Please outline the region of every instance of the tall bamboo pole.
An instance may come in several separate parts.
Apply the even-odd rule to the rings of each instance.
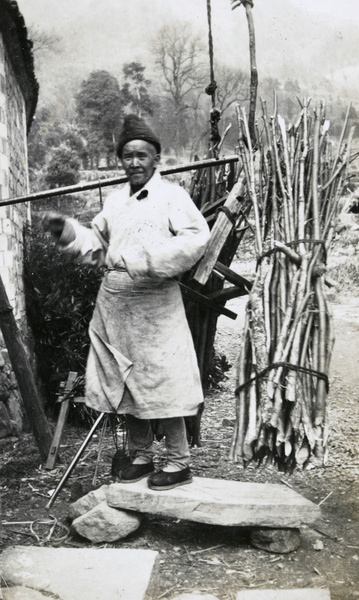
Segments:
[[[254,5],[253,0],[231,0],[232,4],[232,9],[234,9],[241,5],[245,8],[249,34],[249,44],[250,66],[250,99],[249,110],[248,125],[250,137],[253,146],[255,145],[256,139],[256,127],[255,122],[258,82],[258,73],[256,59],[256,54],[255,31],[252,9]]]

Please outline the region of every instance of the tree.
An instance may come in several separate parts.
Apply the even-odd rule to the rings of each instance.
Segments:
[[[152,103],[147,89],[151,82],[151,81],[145,78],[144,75],[145,67],[138,62],[133,62],[127,63],[123,66],[124,79],[125,81],[121,89],[124,105],[130,108],[131,112],[141,116],[144,112],[152,116]]]
[[[38,188],[41,177],[41,172],[45,167],[52,150],[64,143],[80,158],[86,167],[87,151],[85,141],[78,128],[70,123],[64,123],[54,118],[54,113],[56,116],[56,108],[51,106],[42,106],[37,111],[30,132],[28,140],[28,158],[30,170],[30,179],[33,187]]]
[[[49,33],[42,30],[35,24],[28,25],[28,36],[31,41],[32,47],[32,51],[36,56],[39,54],[43,54],[47,52],[57,52],[61,38],[53,32]]]
[[[81,164],[77,155],[70,147],[65,144],[61,144],[61,145],[53,149],[50,155],[45,169],[44,178],[48,187],[52,188],[72,185],[77,183],[81,177],[79,172]]]
[[[172,142],[178,151],[179,147],[184,147],[188,142],[191,125],[191,117],[190,110],[198,106],[198,96],[202,91],[208,74],[204,73],[202,59],[204,55],[204,50],[199,38],[195,36],[189,24],[184,24],[173,26],[165,26],[158,32],[153,48],[156,63],[160,69],[162,77],[162,87],[164,99],[171,105],[172,121]],[[194,116],[197,117],[196,110]]]
[[[217,65],[215,73],[217,84],[216,96],[218,107],[221,111],[222,115],[226,111],[236,102],[242,103],[249,100],[249,78],[239,69],[234,70],[224,65]]]
[[[46,153],[48,145],[48,139],[49,131],[52,129],[51,124],[51,108],[43,106],[37,110],[31,127],[28,139],[28,153],[29,169],[39,169],[44,165],[46,158]]]
[[[119,84],[116,78],[105,70],[91,72],[88,78],[81,83],[80,89],[76,96],[76,107],[77,121],[81,131],[86,140],[91,167],[99,165],[100,158],[105,154],[108,167],[115,161],[115,142],[121,120],[123,116],[123,103]]]

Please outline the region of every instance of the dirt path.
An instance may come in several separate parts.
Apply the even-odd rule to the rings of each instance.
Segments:
[[[227,459],[232,431],[230,420],[234,418],[234,394],[235,370],[246,299],[232,300],[227,306],[239,313],[237,321],[219,318],[216,347],[233,365],[219,389],[213,390],[207,396],[202,429],[203,446],[192,451],[194,473],[200,476],[266,483],[285,483],[315,503],[321,503],[322,519],[314,528],[302,530],[300,549],[292,553],[274,555],[251,547],[247,532],[233,528],[221,528],[170,519],[145,518],[140,529],[130,537],[106,547],[147,548],[158,551],[160,556],[157,598],[171,599],[180,593],[196,589],[204,593],[211,593],[221,600],[233,600],[240,589],[315,587],[329,587],[332,600],[357,600],[359,596],[359,484],[359,443],[357,437],[357,427],[359,416],[359,395],[356,378],[359,373],[358,296],[333,301],[336,341],[331,369],[329,402],[332,427],[328,467],[324,469],[313,468],[287,476],[270,467],[255,468],[252,464],[245,470]],[[72,534],[64,541],[56,542],[64,532],[56,529],[52,538],[46,542],[50,527],[36,523],[31,527],[20,523],[45,517],[49,490],[53,489],[87,432],[74,427],[67,427],[62,452],[64,463],[51,473],[43,471],[31,434],[3,449],[1,474],[2,490],[2,517],[14,524],[0,529],[0,540],[2,547],[14,544],[79,547],[92,546],[89,542]],[[98,441],[94,439],[65,489],[61,493],[51,513],[65,523],[73,481],[88,487],[93,477]],[[107,435],[99,470],[98,484],[110,482],[109,467],[114,450],[112,435]]]

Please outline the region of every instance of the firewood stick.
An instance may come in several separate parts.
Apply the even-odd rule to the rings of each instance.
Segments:
[[[260,235],[260,225],[259,210],[256,191],[255,179],[255,175],[252,143],[249,128],[247,121],[245,117],[245,111],[242,106],[241,113],[244,118],[242,122],[244,126],[244,130],[247,138],[249,159],[249,174],[248,187],[250,192],[254,214],[255,224],[255,237],[257,249],[258,254],[262,254],[262,241]]]
[[[335,171],[340,157],[341,150],[342,152],[342,147],[347,126],[349,118],[351,108],[351,104],[349,104],[347,108],[347,109],[345,117],[340,136],[337,148],[337,151],[336,156],[333,163],[332,170],[332,175]]]
[[[291,239],[289,223],[288,205],[286,197],[286,191],[282,174],[281,165],[278,148],[277,144],[275,143],[276,135],[276,129],[277,115],[271,118],[272,126],[272,134],[274,142],[273,146],[276,171],[278,179],[279,185],[282,195],[283,206],[284,228],[284,238],[286,242],[290,241]]]
[[[276,349],[273,360],[274,363],[281,362],[285,359],[284,351],[291,322],[294,309],[294,305],[300,273],[299,269],[292,280],[289,295],[289,302],[277,343]],[[281,373],[282,373],[282,368],[277,369],[273,369],[268,377],[267,390],[268,397],[272,399],[274,396],[275,387],[278,385]]]
[[[320,223],[319,219],[320,209],[320,205],[318,189],[319,183],[318,179],[319,177],[320,160],[319,149],[319,140],[322,112],[322,108],[319,103],[315,115],[315,124],[313,146],[313,159],[312,182],[312,194],[313,200],[312,204],[313,216],[313,232],[316,239],[320,239]]]
[[[286,169],[286,176],[287,182],[285,198],[288,199],[287,206],[288,216],[288,220],[289,240],[294,240],[294,202],[292,188],[290,163],[288,149],[287,135],[285,126],[284,119],[278,115],[278,122],[280,131],[281,131],[284,162]]]

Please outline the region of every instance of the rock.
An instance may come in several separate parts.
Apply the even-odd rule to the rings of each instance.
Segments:
[[[83,496],[69,506],[69,518],[72,520],[76,519],[91,510],[99,504],[105,501],[107,495],[108,485],[104,485],[99,488],[90,492],[84,496]]]
[[[112,508],[107,505],[106,501],[99,504],[89,511],[73,521],[72,526],[77,533],[95,543],[104,542],[113,542],[127,536],[139,528],[141,521],[141,517],[135,513]]]
[[[314,550],[319,551],[323,550],[324,549],[324,545],[322,540],[319,539],[315,541],[312,546]]]
[[[256,548],[273,553],[289,553],[297,550],[300,544],[300,531],[297,529],[257,529],[251,532],[251,544]]]

